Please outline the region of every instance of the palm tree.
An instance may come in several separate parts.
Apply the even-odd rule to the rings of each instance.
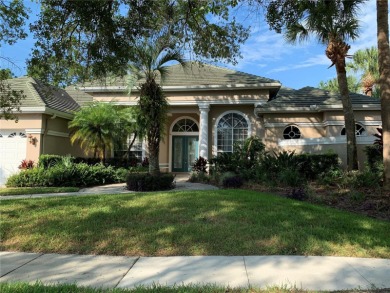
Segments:
[[[339,88],[337,80],[337,78],[334,78],[327,81],[320,81],[318,87],[321,89],[336,93],[340,92],[339,91]],[[358,79],[358,78],[353,75],[347,75],[348,88],[350,92],[357,93],[361,92],[360,91],[360,83]]]
[[[388,0],[376,0],[377,12],[377,17],[378,55],[379,71],[380,75],[379,82],[381,102],[382,129],[383,145],[384,176],[384,190],[390,190],[390,60],[389,37],[388,7]]]
[[[332,1],[321,0],[317,1],[299,1],[300,6],[299,11],[300,17],[295,18],[293,22],[288,24],[285,36],[287,41],[293,43],[300,41],[306,40],[310,35],[314,35],[318,41],[328,46],[325,51],[326,55],[331,61],[336,68],[338,85],[342,103],[345,122],[347,141],[347,162],[348,170],[358,169],[355,129],[355,122],[351,100],[349,94],[346,72],[346,64],[345,60],[348,55],[348,51],[351,47],[345,42],[349,39],[353,40],[357,38],[358,24],[356,17],[357,7],[365,0],[336,0]]]
[[[133,48],[134,52],[134,61],[130,62],[129,70],[130,72],[130,78],[128,87],[130,92],[136,81],[140,82],[139,87],[140,95],[138,103],[139,109],[139,114],[137,119],[137,123],[141,128],[145,129],[149,155],[149,172],[155,175],[160,173],[159,162],[159,148],[165,126],[165,122],[167,115],[168,104],[166,98],[160,85],[157,81],[163,82],[168,75],[168,68],[166,64],[173,61],[179,62],[183,67],[187,67],[184,58],[179,50],[175,49],[174,45],[166,41],[166,39],[161,38],[157,40],[145,40],[139,43]]]
[[[86,154],[93,150],[95,159],[98,154],[104,163],[105,162],[106,154],[113,146],[113,144],[119,123],[117,109],[110,103],[104,103],[94,102],[76,112],[73,120],[68,124],[71,131],[71,143],[79,142],[81,147],[84,149]]]
[[[378,51],[376,47],[370,47],[372,48],[367,48],[363,50],[359,50],[354,53],[352,62],[347,63],[347,68],[351,69],[355,72],[362,72],[362,79],[361,81],[364,94],[371,96],[376,96],[377,93],[374,90],[374,85],[378,83],[379,78],[378,57]]]

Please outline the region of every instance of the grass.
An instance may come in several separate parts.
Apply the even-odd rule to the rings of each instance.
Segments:
[[[165,293],[225,293],[298,293],[321,292],[327,292],[325,291],[321,291],[305,290],[296,288],[280,287],[270,287],[265,289],[247,288],[233,288],[210,285],[193,285],[169,287],[161,286],[139,287],[132,289],[110,289],[82,287],[72,284],[42,285],[44,284],[38,282],[34,284],[20,283],[0,283],[0,292],[5,293],[40,292],[49,293],[68,292],[91,293],[148,293],[152,292]],[[372,292],[383,293],[390,292],[386,289],[375,289],[371,290],[352,290],[334,291],[332,292],[349,293],[365,293]]]
[[[239,190],[216,190],[214,191],[196,191],[140,193],[76,197],[11,200],[1,202],[0,250],[17,251],[142,256],[207,255],[323,255],[390,258],[390,222],[372,219],[361,215],[253,191]]]
[[[19,195],[43,194],[48,193],[53,193],[72,192],[76,192],[80,190],[79,188],[75,187],[24,187],[14,188],[8,187],[10,188],[0,188],[0,196]]]

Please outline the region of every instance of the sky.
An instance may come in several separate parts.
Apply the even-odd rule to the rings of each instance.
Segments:
[[[334,67],[328,68],[331,64],[325,55],[326,46],[318,43],[314,38],[304,43],[292,45],[285,42],[283,36],[272,31],[270,31],[268,25],[260,18],[256,19],[252,19],[247,18],[244,24],[251,27],[251,31],[250,36],[244,45],[241,46],[241,53],[243,58],[239,59],[237,65],[227,64],[219,64],[228,68],[272,79],[279,80],[284,86],[297,89],[307,86],[317,87],[320,82],[336,77],[336,72]],[[377,45],[376,10],[375,0],[370,0],[361,7],[359,17],[361,28],[359,33],[360,37],[354,42],[350,41],[348,42],[351,46],[349,53],[352,54],[358,50]],[[11,66],[12,70],[16,76],[21,76],[26,74],[26,59],[28,59],[35,42],[33,37],[30,33],[27,39],[19,41],[12,46],[4,45],[0,48],[0,57],[9,58],[16,66]],[[30,21],[36,20],[36,16],[39,12],[39,7],[36,3],[26,0],[26,4],[31,7]],[[9,67],[4,60],[0,60],[0,68]],[[242,13],[242,11],[236,11],[237,15]]]

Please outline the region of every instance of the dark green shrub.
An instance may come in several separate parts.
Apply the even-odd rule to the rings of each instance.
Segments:
[[[210,178],[207,173],[203,172],[192,172],[189,178],[189,182],[209,183],[210,182]]]
[[[367,146],[365,147],[364,152],[366,153],[367,159],[367,164],[370,170],[374,172],[377,172],[381,164],[383,164],[383,147],[378,144],[374,144],[376,145]]]
[[[281,169],[277,176],[279,184],[285,186],[297,188],[295,187],[301,187],[305,185],[306,181],[305,177],[302,176],[297,169],[293,168],[291,168]]]
[[[296,155],[296,165],[300,173],[306,178],[311,180],[316,179],[320,176],[319,175],[325,172],[339,168],[339,159],[337,154],[331,153],[327,153],[325,154],[302,154]]]
[[[207,171],[207,166],[208,162],[207,159],[204,158],[200,156],[200,157],[196,159],[192,166],[192,171],[195,172],[199,173],[201,172],[206,173]]]
[[[168,190],[174,188],[174,175],[170,174],[164,174],[154,175],[147,173],[129,173],[127,176],[127,189],[134,191],[155,191]]]
[[[47,168],[52,167],[63,160],[62,159],[63,156],[57,155],[48,154],[44,154],[39,156],[38,166],[42,168]]]
[[[243,180],[239,175],[235,175],[230,177],[225,177],[222,181],[223,187],[226,188],[240,188],[243,184]]]
[[[115,170],[115,181],[119,183],[126,182],[127,176],[129,172],[129,170],[125,168],[119,168]]]
[[[105,166],[101,164],[90,166],[84,163],[67,165],[67,166],[58,163],[55,165],[46,169],[42,168],[35,168],[22,171],[18,174],[9,177],[6,185],[10,187],[68,187],[84,187],[97,185],[108,184],[116,182],[116,174],[114,168]]]

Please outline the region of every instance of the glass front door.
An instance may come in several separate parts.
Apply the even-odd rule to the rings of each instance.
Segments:
[[[172,172],[191,172],[191,167],[194,162],[198,157],[198,136],[172,136]]]

